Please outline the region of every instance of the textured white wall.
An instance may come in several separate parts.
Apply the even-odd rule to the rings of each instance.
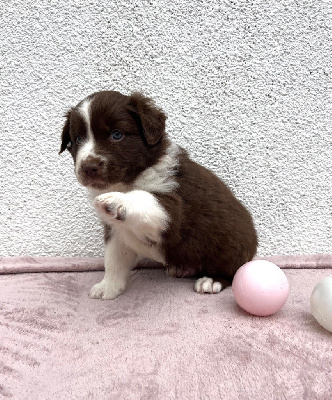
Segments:
[[[47,0],[1,2],[0,40],[1,44],[0,120],[1,124],[0,167],[0,255],[35,255],[90,256],[102,254],[101,230],[86,198],[86,191],[75,182],[70,155],[57,156],[64,111],[88,94],[100,89],[115,89],[127,93],[137,89],[153,97],[168,113],[167,131],[176,141],[187,148],[196,160],[209,167],[225,180],[253,213],[260,238],[260,255],[330,252],[332,235],[331,178],[332,165],[331,104],[331,3],[327,1],[283,1],[160,0],[156,1],[62,0],[54,2]]]

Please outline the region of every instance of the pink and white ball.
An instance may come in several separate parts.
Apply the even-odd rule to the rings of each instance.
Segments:
[[[247,263],[240,267],[234,277],[232,287],[235,298],[240,307],[252,314],[258,316],[266,316],[274,314],[282,308],[286,302],[289,295],[289,284],[286,276],[282,270],[276,265],[271,262],[263,260],[255,260]]]
[[[322,279],[315,287],[313,291],[310,299],[311,311],[314,317],[320,325],[328,331],[332,332],[332,274]]]

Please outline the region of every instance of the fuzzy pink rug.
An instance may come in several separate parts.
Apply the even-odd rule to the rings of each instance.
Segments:
[[[309,297],[317,282],[325,276],[332,274],[332,256],[305,256],[302,264],[293,257],[282,265],[290,267],[285,272],[290,282],[291,294],[284,308],[274,316],[261,318],[248,315],[237,306],[230,287],[218,295],[198,295],[193,290],[193,280],[169,278],[162,269],[142,269],[134,271],[127,291],[115,301],[91,300],[87,294],[91,286],[102,278],[103,272],[89,270],[92,260],[69,260],[76,270],[86,272],[25,272],[34,264],[34,271],[47,271],[46,264],[51,270],[64,271],[68,268],[63,259],[28,259],[20,264],[17,259],[1,259],[0,292],[0,398],[9,399],[57,400],[92,399],[192,400],[207,399],[247,400],[286,399],[330,400],[332,396],[332,334],[320,327],[310,314]],[[100,260],[94,260],[94,266],[101,267]]]

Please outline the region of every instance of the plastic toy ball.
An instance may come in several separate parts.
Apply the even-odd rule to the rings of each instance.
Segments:
[[[328,331],[332,332],[332,274],[322,279],[315,287],[313,291],[310,299],[311,311],[314,317],[320,325]]]
[[[235,298],[239,306],[249,313],[258,316],[266,316],[274,314],[282,308],[286,302],[289,294],[289,284],[286,276],[282,270],[276,265],[268,261],[262,260],[255,260],[245,264],[239,268],[234,277],[232,287]]]

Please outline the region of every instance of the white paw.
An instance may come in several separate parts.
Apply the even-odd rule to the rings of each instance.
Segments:
[[[213,281],[213,279],[208,277],[202,277],[196,281],[194,288],[197,293],[219,293],[223,288],[222,284],[221,283],[217,281]]]
[[[105,280],[102,280],[102,281],[94,285],[91,290],[89,294],[90,298],[106,300],[110,299],[114,299],[123,293],[125,289],[125,284],[117,284],[117,285],[112,282],[109,282]]]
[[[94,206],[97,212],[101,218],[107,222],[110,220],[115,220],[124,221],[127,216],[127,208],[125,204],[125,194],[118,192],[112,192],[97,196],[94,201]]]

